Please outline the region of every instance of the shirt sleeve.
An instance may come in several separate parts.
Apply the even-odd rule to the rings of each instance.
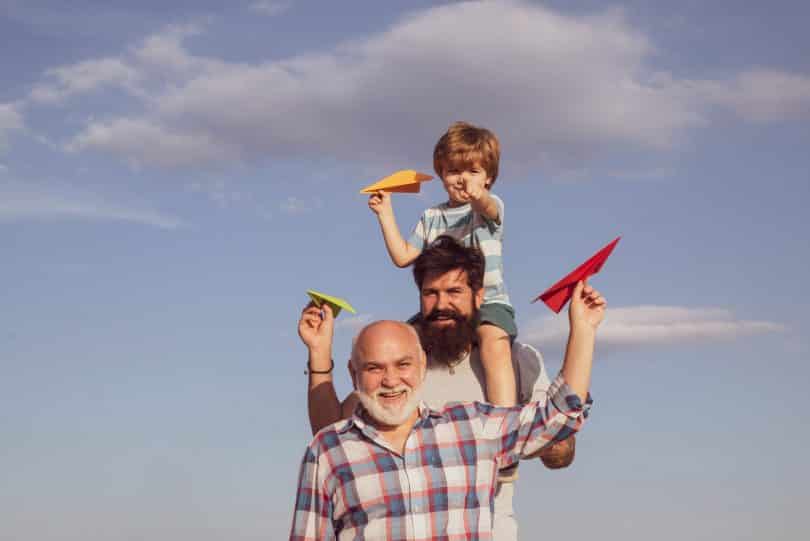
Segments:
[[[481,217],[487,224],[489,228],[493,234],[499,231],[503,231],[504,221],[504,214],[505,208],[504,203],[501,198],[491,192],[490,195],[495,201],[498,207],[498,221],[493,221],[488,219],[481,214]]]
[[[406,242],[421,252],[425,249],[426,240],[428,237],[428,230],[426,217],[426,213],[423,213],[419,220],[414,227],[409,238]]]
[[[308,446],[301,465],[290,537],[290,541],[307,541],[334,540],[335,536],[332,521],[332,510],[331,499],[323,488],[323,483],[319,476],[319,462],[311,446]]]
[[[492,408],[488,413],[489,418],[485,422],[485,433],[497,447],[496,458],[500,468],[507,467],[517,462],[521,459],[529,457],[543,447],[552,442],[561,441],[579,431],[587,416],[592,402],[590,394],[584,404],[563,380],[562,376],[558,376],[548,388],[548,399],[544,402],[533,401],[521,407],[507,408]]]

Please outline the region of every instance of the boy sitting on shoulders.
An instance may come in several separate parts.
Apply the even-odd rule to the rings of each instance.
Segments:
[[[502,250],[504,203],[490,191],[498,175],[500,149],[497,137],[491,131],[463,122],[456,122],[441,136],[434,149],[434,168],[448,194],[448,201],[425,210],[407,242],[402,236],[394,215],[390,193],[381,190],[369,196],[369,207],[378,217],[386,247],[394,264],[401,268],[410,265],[423,250],[440,235],[450,235],[465,246],[473,246],[481,250],[485,257],[484,297],[476,332],[486,381],[487,397],[490,403],[505,406],[514,406],[516,401],[516,383],[511,361],[511,343],[518,334],[513,311],[503,279]],[[437,321],[448,320],[448,324],[459,314],[454,305],[455,300],[451,290],[446,298],[436,299],[438,306],[432,315]]]

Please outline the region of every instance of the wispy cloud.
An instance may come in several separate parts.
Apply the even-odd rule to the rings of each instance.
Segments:
[[[705,342],[733,340],[749,336],[787,331],[786,326],[777,322],[737,319],[730,310],[719,308],[696,308],[669,306],[642,305],[631,307],[610,308],[598,332],[598,343],[610,350],[659,345],[684,345]],[[521,339],[538,346],[561,349],[568,335],[568,322],[565,316],[548,316],[529,322],[521,332]]]
[[[16,106],[9,104],[0,104],[0,150],[4,149],[7,143],[7,134],[12,131],[23,128],[23,119]]]
[[[349,317],[342,317],[336,320],[335,325],[335,329],[344,329],[353,333],[357,333],[364,327],[373,321],[373,315],[369,314],[362,315],[357,315]]]
[[[294,196],[290,196],[279,204],[279,209],[289,214],[299,214],[313,211],[323,207],[323,202],[320,198],[315,198],[311,200],[304,200]]]
[[[593,15],[563,15],[544,7],[521,2],[461,2],[414,12],[386,30],[323,52],[252,64],[230,62],[191,53],[183,40],[203,29],[198,25],[176,26],[149,37],[116,58],[107,57],[47,70],[44,83],[30,96],[33,100],[93,91],[114,84],[141,97],[144,110],[121,118],[100,116],[71,138],[68,149],[101,151],[160,166],[188,166],[262,156],[331,155],[349,159],[405,162],[424,159],[434,138],[454,119],[471,118],[496,130],[516,161],[581,164],[601,149],[622,146],[669,149],[691,129],[709,121],[712,108],[721,108],[760,122],[810,113],[810,76],[770,69],[752,69],[717,79],[692,79],[653,69],[654,37],[643,34],[616,9]],[[260,3],[272,12],[285,2]],[[455,36],[449,45],[445,35]]]
[[[232,188],[224,179],[213,179],[215,180],[197,181],[193,182],[188,185],[188,189],[193,192],[202,194],[217,205],[222,208],[228,207],[232,204],[242,201],[245,197],[242,191]]]
[[[0,221],[53,220],[82,220],[127,222],[165,229],[174,229],[183,226],[183,222],[175,217],[142,207],[113,202],[101,196],[69,187],[52,184],[47,185],[0,180]]]
[[[288,10],[292,6],[292,1],[288,0],[259,0],[254,2],[249,6],[251,11],[270,16],[278,15]]]
[[[142,74],[133,66],[129,65],[119,58],[102,58],[89,60],[66,66],[48,69],[45,73],[46,81],[35,86],[30,93],[30,97],[34,102],[53,103],[60,102],[72,96],[89,92],[105,87],[113,87],[134,88]]]

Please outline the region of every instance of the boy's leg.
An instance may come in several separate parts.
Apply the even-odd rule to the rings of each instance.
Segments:
[[[512,406],[516,404],[517,395],[515,374],[511,358],[511,342],[517,334],[513,313],[509,306],[492,304],[482,306],[480,314],[480,322],[477,328],[478,341],[480,350],[480,355],[485,374],[487,399],[490,403],[501,406]]]

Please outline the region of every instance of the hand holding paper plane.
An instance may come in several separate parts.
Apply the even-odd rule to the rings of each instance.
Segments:
[[[410,193],[419,193],[422,182],[432,179],[434,177],[412,170],[401,170],[370,185],[362,189],[360,193],[373,193],[380,190],[389,192]]]
[[[344,299],[324,294],[311,289],[306,291],[312,301],[317,307],[321,307],[323,304],[327,304],[331,307],[334,317],[337,317],[341,309],[345,309],[352,313],[356,313],[356,311],[349,302]]]
[[[590,276],[599,272],[621,237],[617,237],[577,268],[532,301],[542,300],[553,312],[558,313],[571,297],[578,281],[585,280]]]

